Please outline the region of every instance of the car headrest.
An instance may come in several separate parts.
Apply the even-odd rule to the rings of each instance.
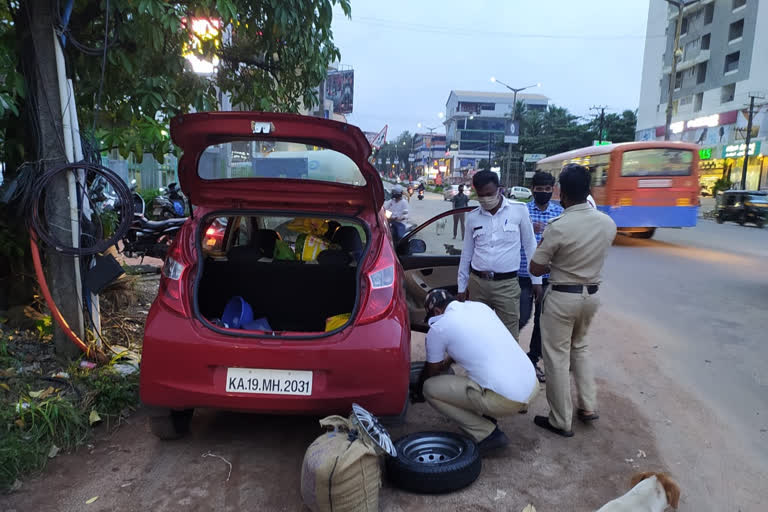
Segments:
[[[343,250],[351,254],[358,261],[363,251],[363,244],[358,229],[353,226],[342,226],[336,230],[332,239],[332,242],[339,245]]]
[[[272,258],[274,254],[275,246],[276,241],[282,239],[276,231],[268,229],[259,229],[254,232],[251,238],[250,247],[258,249],[261,251],[261,255],[270,258]]]

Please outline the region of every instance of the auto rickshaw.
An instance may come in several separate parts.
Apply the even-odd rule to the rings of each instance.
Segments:
[[[718,194],[715,211],[715,221],[720,224],[727,221],[733,221],[743,225],[747,223],[752,223],[762,229],[768,216],[768,191],[755,191],[729,190]]]

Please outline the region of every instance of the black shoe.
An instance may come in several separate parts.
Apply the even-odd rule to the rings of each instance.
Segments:
[[[493,451],[503,448],[509,444],[510,442],[509,438],[497,427],[490,435],[478,443],[478,448],[482,457]]]
[[[571,431],[565,431],[550,424],[548,416],[534,416],[534,423],[538,426],[563,437],[573,437],[574,433]]]

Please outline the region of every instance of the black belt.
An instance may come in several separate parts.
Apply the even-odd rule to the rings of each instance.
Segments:
[[[509,279],[517,277],[518,272],[517,271],[501,273],[497,272],[492,272],[478,271],[472,268],[471,273],[485,280],[490,280],[497,281]]]
[[[552,290],[561,292],[572,293],[582,293],[585,286],[586,287],[588,294],[592,295],[598,291],[598,285],[552,285]]]

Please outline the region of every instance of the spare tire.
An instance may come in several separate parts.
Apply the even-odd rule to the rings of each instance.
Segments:
[[[397,457],[386,457],[387,477],[393,485],[399,488],[417,493],[438,494],[452,492],[466,487],[477,479],[481,471],[482,464],[477,444],[470,438],[452,432],[421,432],[408,435],[395,442]]]

